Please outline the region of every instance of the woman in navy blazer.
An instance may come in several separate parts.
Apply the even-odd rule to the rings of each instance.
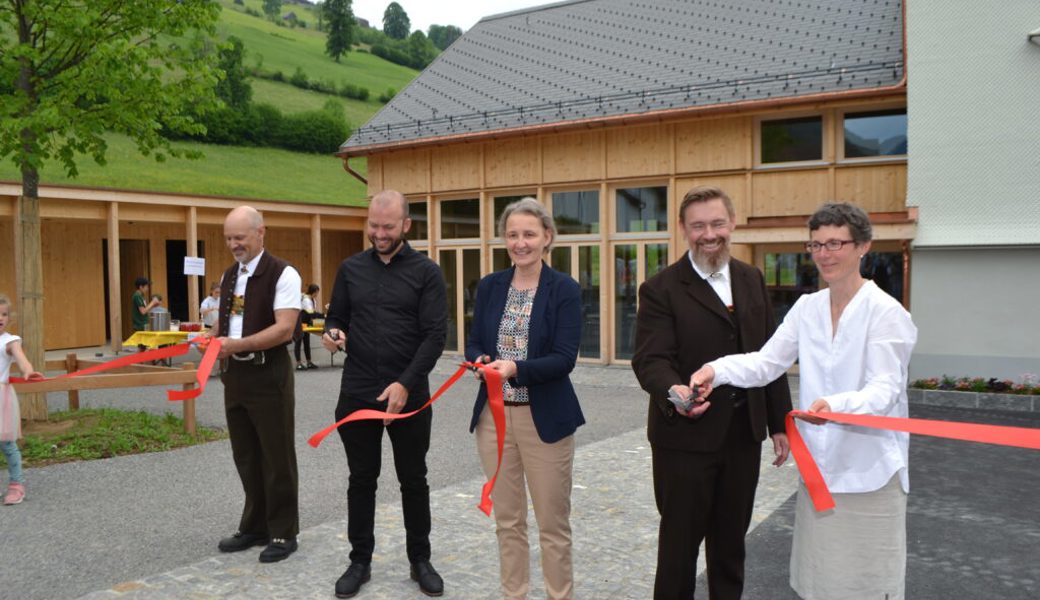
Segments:
[[[499,235],[504,238],[514,267],[485,276],[477,287],[474,316],[466,348],[467,360],[486,363],[503,377],[506,418],[506,433],[501,467],[492,496],[499,547],[502,590],[507,599],[526,598],[529,584],[526,492],[530,492],[540,535],[541,560],[547,599],[573,598],[573,573],[571,555],[570,502],[575,430],[585,422],[569,375],[575,366],[581,334],[580,287],[574,279],[545,265],[543,259],[556,235],[552,217],[536,199],[525,198],[507,206],[498,224]],[[469,429],[477,433],[477,446],[487,476],[494,474],[497,458],[497,444],[493,421],[487,406],[487,385],[481,384]]]

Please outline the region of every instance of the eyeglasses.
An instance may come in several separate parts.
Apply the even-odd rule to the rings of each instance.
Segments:
[[[855,240],[829,240],[823,243],[817,242],[809,242],[805,244],[806,250],[811,253],[815,253],[819,252],[824,248],[832,252],[840,250],[847,244],[855,244]]]

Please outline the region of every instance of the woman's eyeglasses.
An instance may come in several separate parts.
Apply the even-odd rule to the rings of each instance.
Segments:
[[[829,240],[823,243],[817,242],[809,242],[805,244],[806,250],[811,253],[816,253],[825,248],[827,250],[832,252],[840,250],[847,244],[854,244],[855,240]]]

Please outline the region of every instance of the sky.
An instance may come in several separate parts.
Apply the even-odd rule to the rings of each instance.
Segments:
[[[557,0],[397,0],[409,17],[413,31],[422,30],[425,34],[431,24],[446,25],[456,25],[464,31],[469,29],[485,16],[551,3]],[[382,18],[386,8],[392,0],[353,0],[352,5],[354,16],[367,19],[372,26],[382,29]]]

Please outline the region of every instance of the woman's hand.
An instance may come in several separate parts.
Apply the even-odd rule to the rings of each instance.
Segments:
[[[498,372],[503,380],[504,380],[514,377],[517,373],[517,367],[515,362],[510,360],[498,360],[488,363],[488,367]]]
[[[831,412],[831,408],[828,402],[824,398],[819,398],[811,404],[808,410],[809,413],[826,413]],[[815,425],[821,425],[827,422],[826,420],[811,416],[812,415],[799,415],[798,418]]]
[[[704,402],[711,393],[713,389],[713,384],[715,377],[714,369],[709,365],[704,365],[691,375],[689,387],[697,402]]]
[[[489,356],[485,354],[478,357],[472,362],[476,364],[489,364],[491,361]],[[473,368],[474,378],[478,381],[483,381],[484,378],[483,373],[483,369],[479,368]]]

